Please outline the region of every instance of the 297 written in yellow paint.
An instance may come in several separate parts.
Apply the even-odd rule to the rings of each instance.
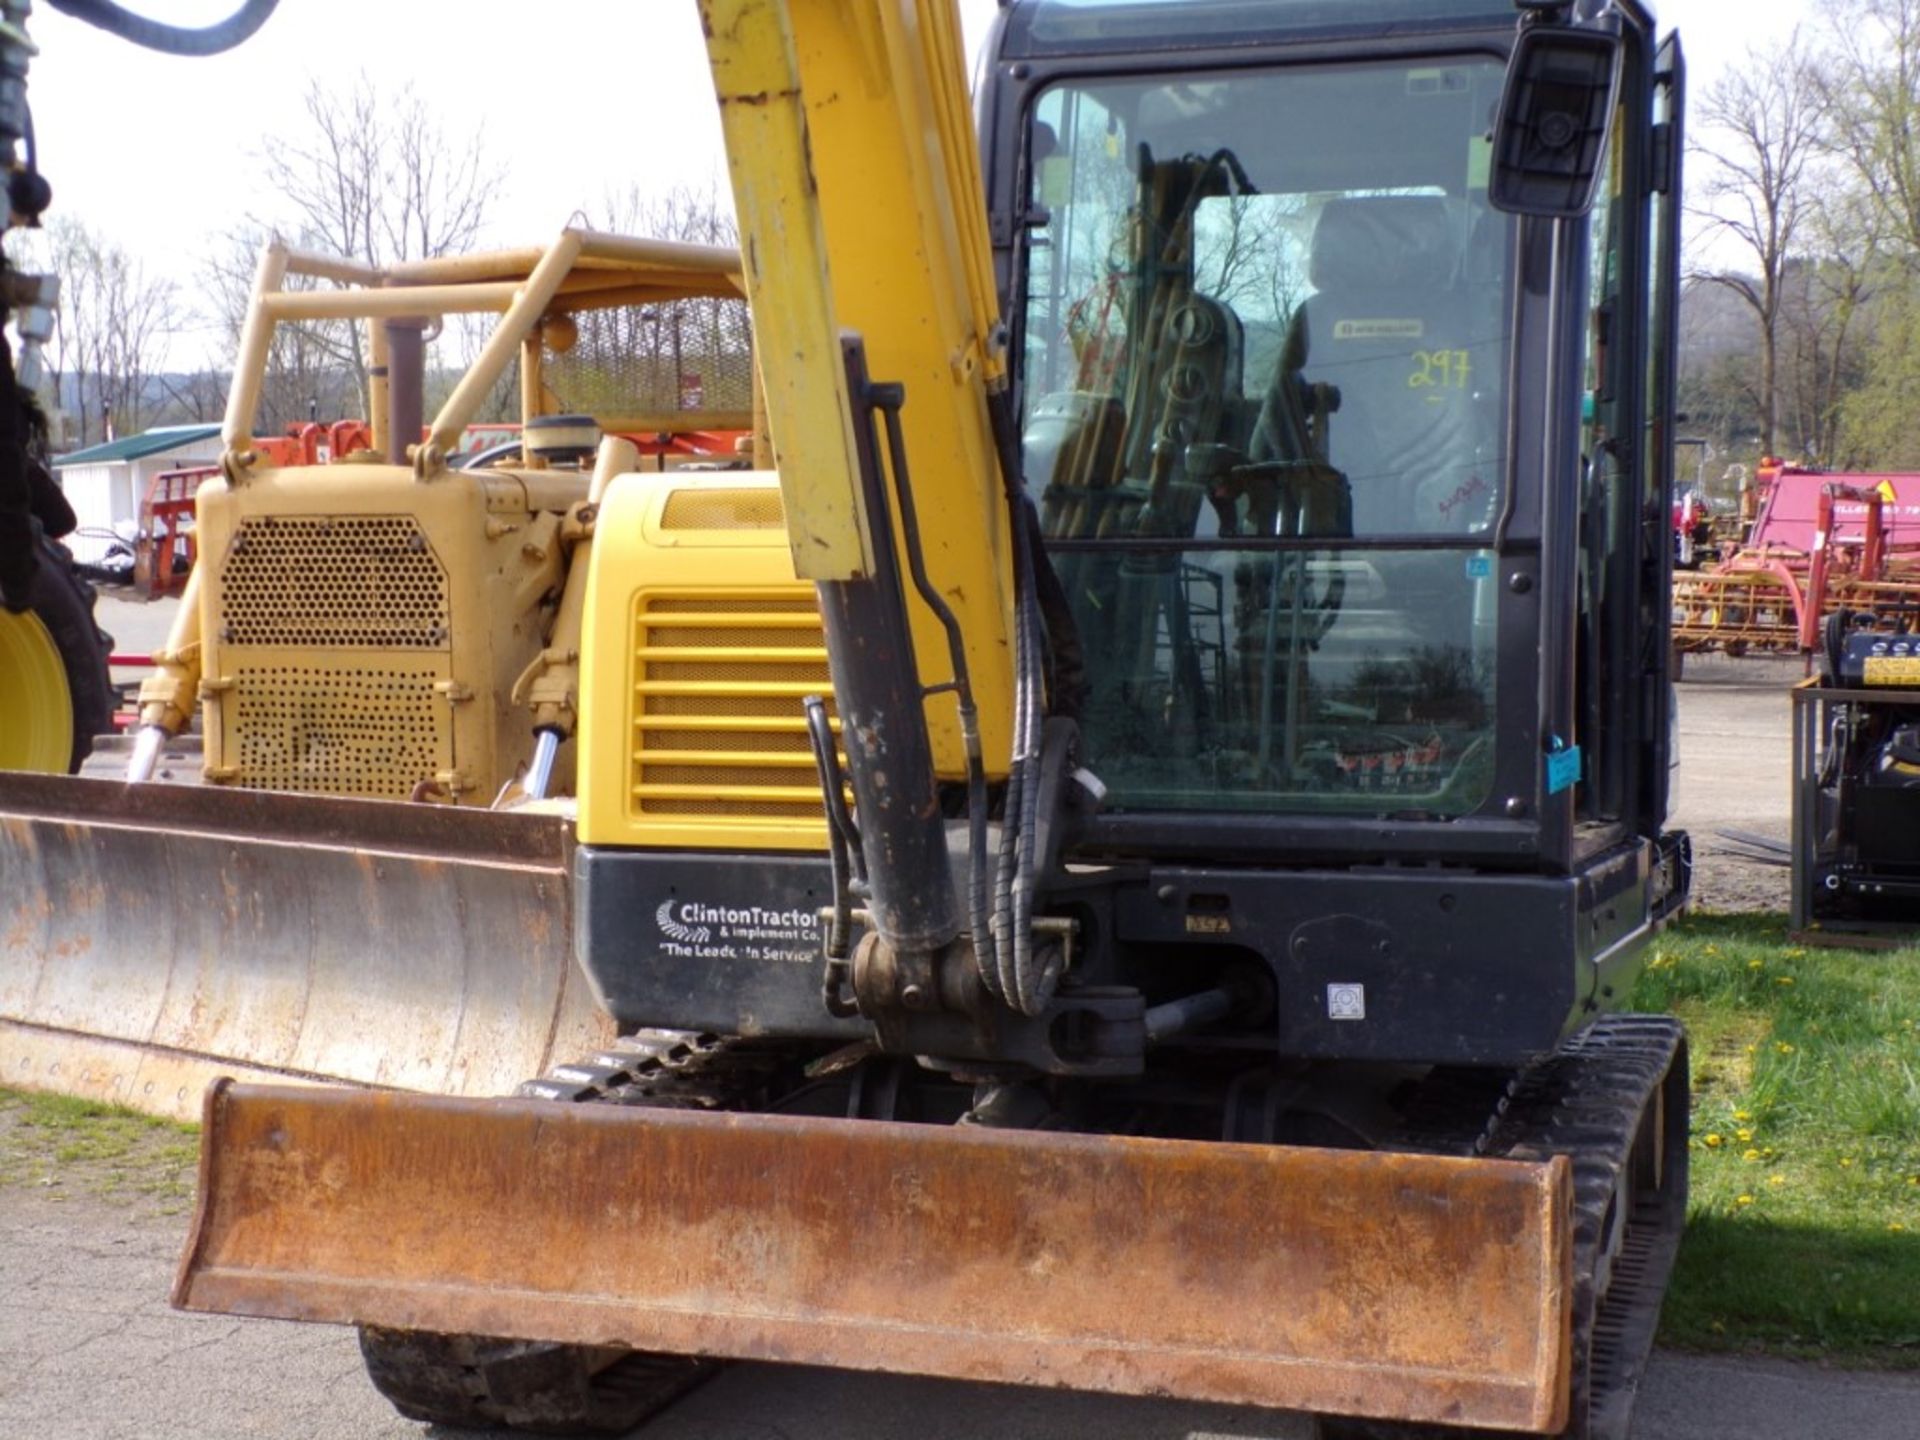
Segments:
[[[1408,379],[1409,388],[1417,390],[1433,388],[1463,390],[1468,387],[1472,373],[1471,353],[1462,349],[1413,352],[1414,368]]]

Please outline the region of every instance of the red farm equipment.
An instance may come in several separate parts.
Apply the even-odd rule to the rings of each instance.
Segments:
[[[1920,611],[1920,475],[1839,474],[1766,465],[1758,475],[1759,512],[1744,545],[1714,568],[1674,575],[1673,639],[1676,674],[1685,654],[1718,650],[1728,655],[1813,653],[1824,618],[1838,610],[1867,612],[1890,619]]]
[[[197,555],[193,524],[195,497],[202,481],[220,474],[217,466],[201,466],[162,472],[153,478],[141,503],[134,547],[134,584],[138,593],[151,600],[181,593]]]

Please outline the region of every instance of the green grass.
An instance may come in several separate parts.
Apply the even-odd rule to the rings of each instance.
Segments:
[[[0,1187],[34,1187],[58,1199],[73,1192],[122,1202],[144,1197],[164,1213],[178,1213],[191,1198],[198,1150],[197,1128],[153,1119],[113,1105],[68,1097],[0,1090]]]
[[[1691,1219],[1663,1316],[1662,1340],[1690,1348],[1761,1350],[1844,1363],[1920,1369],[1920,951],[1866,952],[1792,946],[1777,916],[1695,918],[1662,936],[1635,993],[1635,1008],[1676,1013],[1690,1028],[1694,1094]]]

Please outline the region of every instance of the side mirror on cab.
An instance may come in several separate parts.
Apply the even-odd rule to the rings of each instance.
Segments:
[[[1620,78],[1622,42],[1607,31],[1557,24],[1532,23],[1522,29],[1510,62],[1495,127],[1489,201],[1501,211],[1545,218],[1579,218],[1592,209]]]

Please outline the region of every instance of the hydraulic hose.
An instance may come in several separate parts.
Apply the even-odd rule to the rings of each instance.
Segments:
[[[1059,975],[1036,969],[1033,951],[1032,923],[1037,887],[1036,865],[1040,754],[1048,701],[1045,670],[1047,645],[1036,587],[1036,549],[1030,531],[1036,519],[1025,492],[1020,444],[1009,391],[1002,387],[988,394],[988,408],[1008,507],[1014,574],[1015,697],[1012,757],[1003,805],[1003,821],[991,926],[995,973],[1002,996],[1020,1013],[1035,1017],[1045,1009]]]
[[[1007,997],[1022,1014],[1036,1015],[1044,1009],[1052,989],[1047,977],[1035,969],[1032,937],[1039,800],[1038,770],[1045,709],[1038,610],[1033,592],[1032,553],[1024,542],[1028,514],[1023,503],[1014,508],[1015,620],[1015,729],[1011,772],[1006,800],[996,927],[997,956]]]
[[[932,582],[926,566],[914,495],[910,480],[901,419],[905,390],[897,386],[873,387],[873,399],[884,418],[893,490],[900,513],[910,574],[918,594],[940,622],[947,637],[959,726],[967,759],[967,791],[969,863],[967,903],[969,927],[978,952],[985,955],[995,949],[991,917],[988,821],[989,796],[979,726],[963,632],[957,616]],[[981,976],[991,994],[1002,997],[997,962],[981,966]]]
[[[180,27],[159,22],[129,10],[112,0],[48,0],[49,8],[92,25],[139,46],[171,55],[190,57],[207,57],[228,51],[251,38],[274,12],[280,0],[246,0],[233,14],[216,24],[202,28]]]

